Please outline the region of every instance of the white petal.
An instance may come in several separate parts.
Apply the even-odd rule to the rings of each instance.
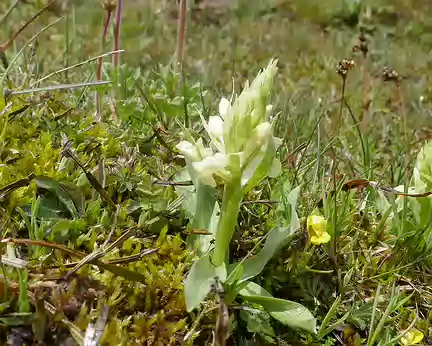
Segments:
[[[262,122],[264,123],[259,124],[256,128],[257,141],[260,142],[264,139],[268,137],[271,131],[271,127],[270,123],[266,122]]]
[[[222,139],[223,137],[223,132],[224,128],[223,127],[224,123],[220,116],[210,116],[208,121],[209,135],[218,139]]]
[[[231,105],[229,100],[225,98],[221,98],[219,105],[219,114],[223,119],[227,115],[230,109]]]
[[[214,187],[216,184],[213,178],[213,174],[216,174],[224,170],[227,164],[227,159],[225,155],[217,153],[213,156],[208,157],[201,161],[193,163],[193,166],[199,176],[201,181],[205,184]]]
[[[273,108],[273,105],[272,104],[268,104],[266,107],[266,112],[271,112]]]
[[[187,141],[180,141],[176,146],[177,149],[186,157],[192,160],[193,161],[198,161],[200,158],[196,147],[191,143]]]
[[[282,145],[283,141],[282,139],[277,137],[273,137],[274,144],[276,149],[277,149]]]

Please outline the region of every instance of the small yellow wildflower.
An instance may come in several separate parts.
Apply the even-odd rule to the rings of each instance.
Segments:
[[[419,343],[424,338],[424,334],[420,331],[413,329],[411,330],[409,330],[401,339],[402,346],[403,345],[414,345]]]
[[[307,228],[309,236],[310,242],[315,245],[323,244],[329,242],[331,238],[330,234],[326,232],[327,220],[323,216],[317,215],[310,215],[307,219]]]

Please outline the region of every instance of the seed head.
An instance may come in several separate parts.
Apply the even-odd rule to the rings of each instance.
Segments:
[[[400,81],[400,77],[396,70],[388,68],[387,66],[383,68],[382,77],[385,82],[391,81],[398,82]]]
[[[336,70],[339,75],[344,78],[347,76],[348,71],[354,67],[355,65],[355,63],[353,59],[345,59],[341,61],[340,61],[337,66],[337,70]]]
[[[102,0],[102,5],[104,9],[105,10],[109,12],[113,12],[116,8],[117,4],[117,0]]]

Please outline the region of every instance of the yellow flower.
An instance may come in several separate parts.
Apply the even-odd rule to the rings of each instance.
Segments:
[[[422,332],[414,329],[410,330],[401,338],[401,340],[402,345],[414,345],[419,343],[423,339],[424,335]]]
[[[327,220],[323,217],[319,215],[310,215],[307,219],[307,228],[309,236],[310,242],[315,245],[323,244],[329,242],[331,238],[330,234],[326,232]]]

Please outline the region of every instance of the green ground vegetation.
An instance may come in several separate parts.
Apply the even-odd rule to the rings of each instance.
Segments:
[[[0,134],[0,242],[1,254],[0,297],[0,345],[97,345],[89,333],[93,330],[102,345],[225,345],[266,345],[364,345],[431,344],[432,268],[432,149],[431,85],[432,11],[427,0],[309,0],[281,0],[195,1],[189,12],[182,70],[177,63],[179,5],[172,1],[124,1],[121,26],[119,64],[115,64],[115,16],[113,11],[106,39],[101,39],[108,11],[98,0],[55,2],[21,1],[1,1]],[[185,163],[176,146],[188,134],[209,143],[201,121],[218,113],[219,100],[239,92],[275,57],[278,68],[271,97],[275,135],[283,140],[276,154],[283,167],[278,177],[264,179],[244,196],[229,251],[231,263],[266,257],[265,263],[250,281],[275,298],[251,300],[233,281],[219,282],[196,309],[188,312],[185,297],[185,279],[200,255],[192,241],[207,234],[207,229],[196,228],[195,188],[190,185]],[[331,239],[320,244],[311,243],[313,232],[323,228]],[[219,207],[224,197],[220,185],[211,196]],[[300,304],[269,308],[272,299]],[[305,308],[314,318],[305,322],[295,313]],[[320,216],[322,223],[313,228],[311,215]],[[111,83],[97,85],[98,78]],[[197,295],[203,288],[196,282]],[[103,73],[98,77],[98,61]]]

